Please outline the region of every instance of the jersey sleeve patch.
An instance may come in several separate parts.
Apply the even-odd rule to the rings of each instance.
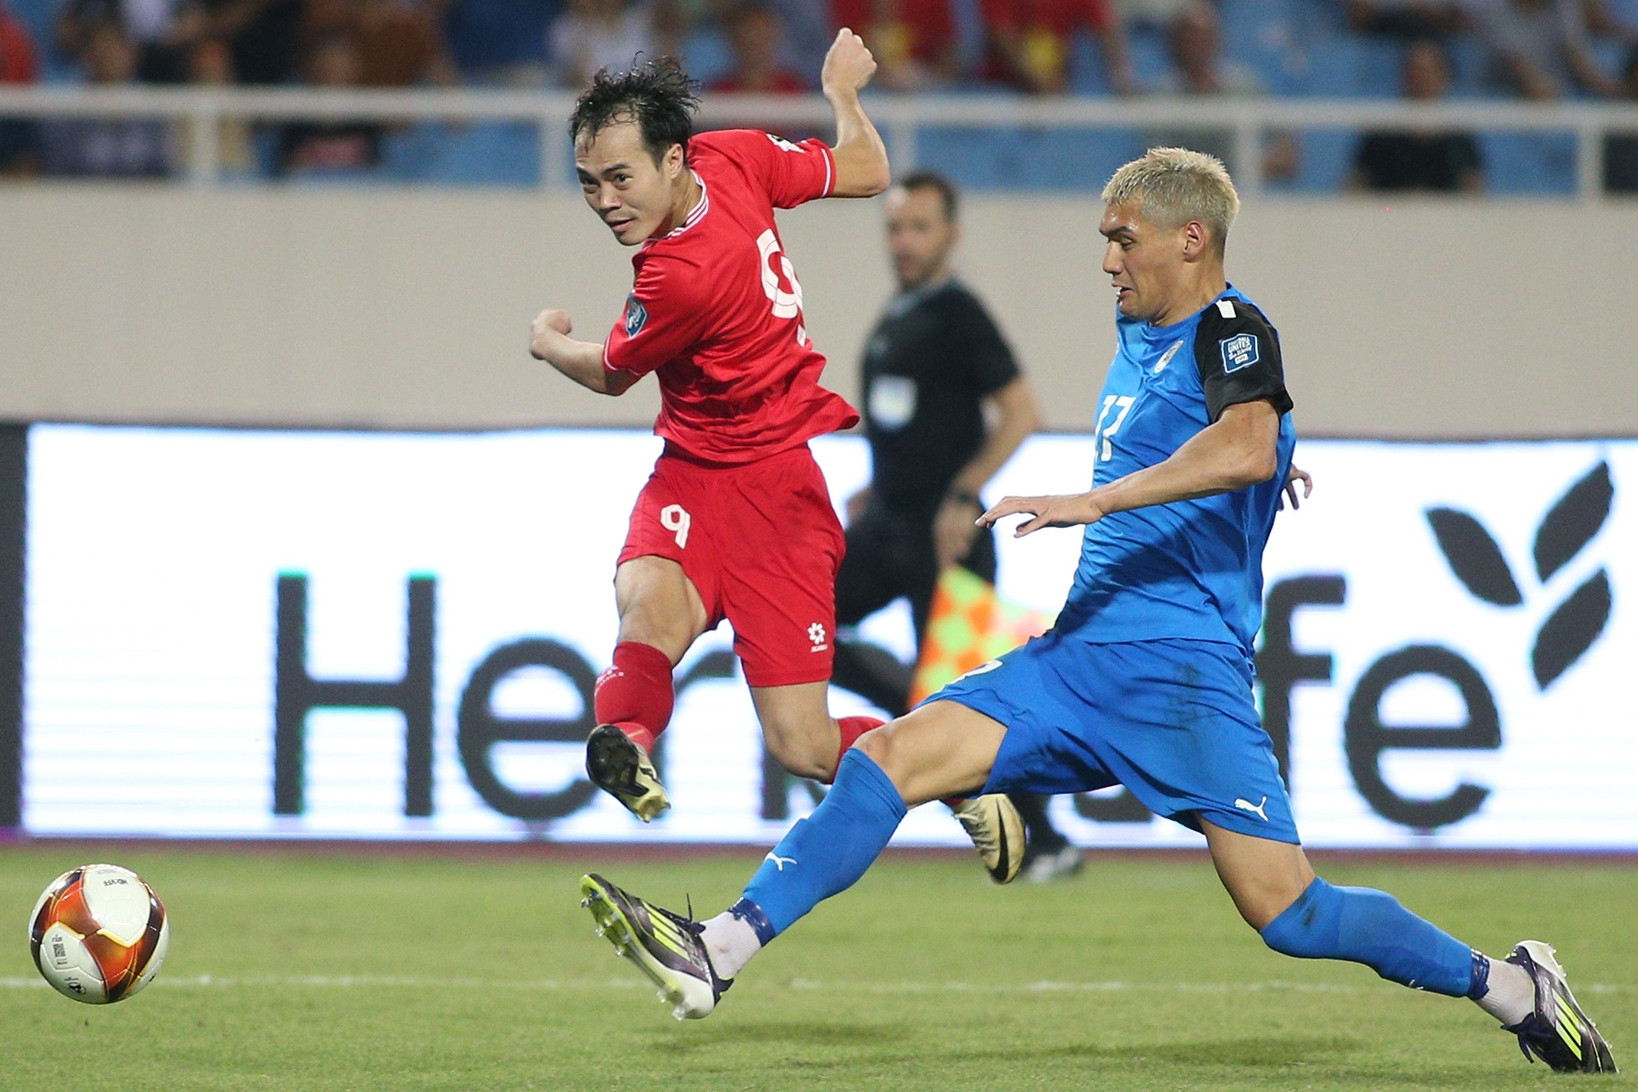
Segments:
[[[648,319],[648,313],[642,302],[634,294],[630,294],[628,298],[624,316],[624,324],[625,336],[629,339],[634,337],[642,330]]]
[[[1278,335],[1257,309],[1239,300],[1222,299],[1202,315],[1195,342],[1195,356],[1210,421],[1216,422],[1228,406],[1263,400],[1270,402],[1279,413],[1289,412],[1293,405],[1285,386]]]
[[[1222,369],[1225,375],[1259,363],[1261,358],[1258,335],[1250,333],[1242,333],[1232,337],[1219,340],[1219,348],[1222,359]]]
[[[699,339],[709,312],[698,265],[658,255],[649,257],[639,268],[633,289],[628,296],[622,313],[613,323],[605,345],[604,368],[642,376],[686,352]]]

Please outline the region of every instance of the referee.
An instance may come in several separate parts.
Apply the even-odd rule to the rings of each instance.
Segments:
[[[993,584],[997,565],[993,532],[977,528],[981,489],[1039,424],[1035,399],[1006,342],[981,302],[950,273],[950,256],[959,236],[956,189],[943,175],[924,171],[907,175],[886,197],[886,239],[900,290],[869,335],[863,361],[863,415],[873,463],[873,482],[847,501],[847,549],[836,584],[837,624],[848,628],[902,596],[909,600],[918,650],[923,642],[938,572],[957,563]],[[844,640],[838,643],[832,682],[861,695],[896,716],[907,711],[910,676],[906,668],[876,648]],[[1079,852],[1052,826],[1045,813],[1045,796],[1012,796],[1026,824],[1028,845],[1021,874],[1039,882],[1079,868]]]

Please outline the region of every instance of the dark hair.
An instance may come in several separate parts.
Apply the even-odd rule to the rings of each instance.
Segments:
[[[958,193],[953,183],[945,176],[937,172],[929,170],[917,170],[904,177],[896,184],[906,190],[931,189],[939,193],[946,222],[956,222],[959,201]]]
[[[636,122],[647,150],[657,165],[671,144],[681,145],[686,156],[688,142],[692,134],[693,115],[698,108],[697,83],[691,80],[674,57],[662,57],[635,64],[629,71],[612,75],[606,67],[597,71],[589,87],[578,98],[570,120],[571,138],[578,142],[582,136],[591,139],[608,126],[628,120]]]

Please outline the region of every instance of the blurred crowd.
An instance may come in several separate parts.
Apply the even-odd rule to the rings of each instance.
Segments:
[[[821,58],[838,25],[858,29],[879,60],[877,86],[893,91],[993,91],[1030,94],[1227,96],[1377,94],[1424,102],[1455,96],[1638,101],[1638,0],[0,0],[0,83],[58,82],[391,88],[459,85],[579,88],[598,68],[621,69],[640,56],[679,55],[708,90],[796,94],[816,90]],[[43,123],[0,117],[0,174],[159,177],[175,173],[193,152],[161,121],[89,119]],[[1365,189],[1482,190],[1483,158],[1471,133],[1364,133],[1353,158],[1348,185]],[[281,126],[260,154],[273,174],[373,165],[381,157],[382,126],[363,122]],[[1638,192],[1638,135],[1605,141],[1606,186]],[[1267,139],[1262,170],[1275,180],[1296,169],[1297,144],[1287,133]],[[217,139],[222,163],[244,166],[259,153],[244,128],[225,127]],[[1145,135],[1228,155],[1224,133],[1174,131]],[[1370,68],[1343,88],[1338,73],[1353,64]]]

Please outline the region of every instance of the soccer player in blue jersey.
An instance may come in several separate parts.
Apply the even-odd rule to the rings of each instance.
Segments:
[[[1224,278],[1224,244],[1239,201],[1222,163],[1201,153],[1161,147],[1118,169],[1103,192],[1104,267],[1116,292],[1119,347],[1095,412],[1093,488],[1071,496],[1007,497],[981,516],[982,525],[1021,513],[1020,536],[1048,527],[1085,526],[1081,561],[1067,602],[1052,631],[949,685],[908,714],[863,736],[847,754],[827,798],[773,848],[733,908],[698,922],[637,898],[595,874],[582,885],[600,931],[657,984],[679,1018],[703,1018],[753,955],[824,899],[854,884],[885,846],[910,806],[975,792],[1082,792],[1122,784],[1152,811],[1200,831],[1237,910],[1272,949],[1289,955],[1361,962],[1392,982],[1474,1001],[1556,1071],[1614,1071],[1610,1049],[1576,1003],[1549,945],[1527,940],[1494,961],[1372,889],[1335,887],[1315,875],[1301,847],[1288,798],[1253,700],[1253,642],[1261,616],[1261,558],[1287,479],[1295,439],[1276,332],[1259,308]]]

